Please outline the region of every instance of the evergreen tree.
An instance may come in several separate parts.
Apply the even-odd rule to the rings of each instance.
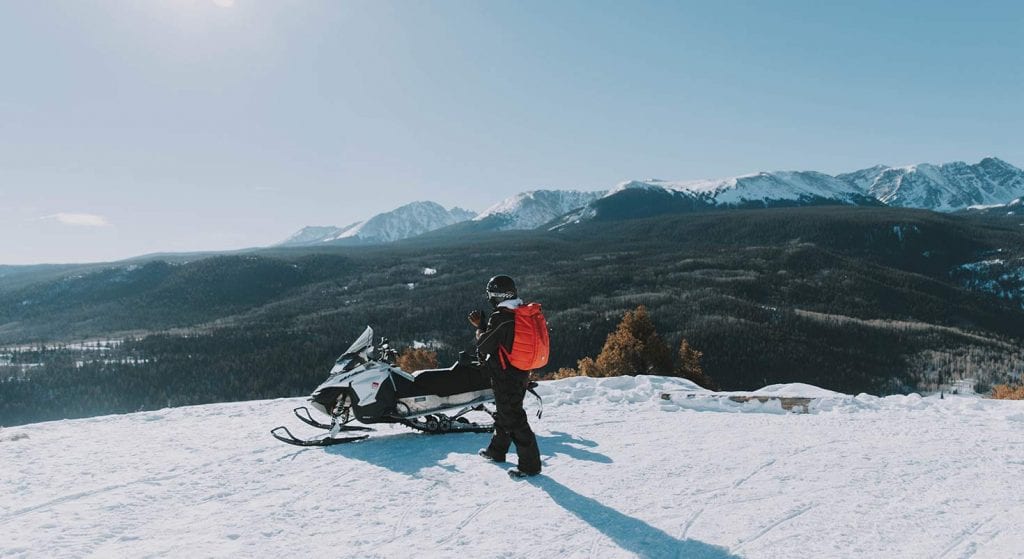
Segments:
[[[678,351],[678,363],[675,370],[676,375],[689,380],[697,384],[702,387],[712,390],[719,390],[718,385],[704,371],[700,363],[703,353],[693,348],[689,343],[687,339],[683,338]]]

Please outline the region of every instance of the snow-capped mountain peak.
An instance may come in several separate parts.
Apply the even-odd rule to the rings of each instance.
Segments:
[[[303,246],[320,242],[324,239],[330,237],[343,233],[347,229],[359,224],[357,223],[344,228],[333,226],[310,226],[304,227],[281,243],[280,246]]]
[[[958,161],[937,165],[926,163],[897,167],[876,167],[836,176],[862,189],[867,194],[891,206],[920,208],[936,211],[957,211],[973,206],[1003,205],[1024,195],[1024,171],[995,157],[986,157],[976,164],[970,164]]]
[[[811,171],[779,171],[775,172],[762,172],[720,179],[710,179],[683,181],[669,181],[654,179],[621,183],[607,195],[612,196],[622,191],[640,189],[673,191],[703,199],[716,205],[728,206],[752,203],[764,203],[808,199],[832,199],[842,201],[849,201],[860,192],[848,183],[822,173]]]
[[[835,176],[815,171],[786,171],[762,172],[717,179],[673,181],[654,178],[621,182],[609,191],[589,191],[539,189],[520,193],[498,202],[478,215],[459,208],[447,209],[433,202],[414,202],[347,227],[306,227],[280,246],[306,246],[332,242],[359,243],[383,243],[407,238],[473,219],[475,228],[488,230],[534,229],[563,217],[555,229],[594,219],[628,219],[678,212],[700,211],[712,208],[765,207],[780,205],[832,204],[881,205],[927,209],[935,211],[955,211],[975,207],[1003,206],[1024,196],[1024,171],[996,157],[987,157],[973,165],[958,161],[938,165],[926,163],[896,167],[881,165]]]
[[[405,239],[471,219],[475,216],[473,212],[456,207],[449,210],[434,202],[422,201],[404,205],[391,211],[379,214],[367,220],[345,227],[306,227],[278,246],[308,246],[336,242],[366,244],[390,242]]]
[[[349,229],[326,241],[357,238],[369,242],[390,242],[411,237],[464,221],[465,210],[457,209],[455,214],[435,202],[421,201],[407,204],[389,212],[379,214],[357,226]]]
[[[831,200],[846,203],[880,202],[892,206],[921,208],[937,211],[954,211],[980,205],[1003,205],[1024,195],[1024,171],[996,157],[987,157],[973,165],[958,161],[938,165],[926,163],[896,167],[881,165],[834,176],[814,171],[788,171],[762,172],[721,179],[685,181],[668,181],[657,179],[627,181],[619,184],[606,195],[611,197],[622,191],[640,189],[672,191],[699,198],[715,206],[733,206],[790,201]]]
[[[495,222],[495,228],[504,230],[513,229],[534,229],[572,210],[582,207],[604,195],[603,191],[592,192],[573,190],[531,190],[508,198],[488,208],[473,220],[480,222]]]

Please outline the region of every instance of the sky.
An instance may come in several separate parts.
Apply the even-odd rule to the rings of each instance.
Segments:
[[[306,225],[346,225],[413,201],[426,200],[479,211],[515,193],[538,188],[607,189],[624,180],[654,177],[675,180],[725,177],[768,170],[850,171],[875,165],[979,160],[990,154],[1024,167],[1024,3],[1015,1],[620,1],[152,0],[50,0],[0,4],[0,264],[106,261],[157,252],[234,249],[275,244]]]

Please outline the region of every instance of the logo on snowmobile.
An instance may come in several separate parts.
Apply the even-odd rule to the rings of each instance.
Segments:
[[[372,382],[371,386],[374,390],[375,389],[379,388],[380,384],[379,382]]]

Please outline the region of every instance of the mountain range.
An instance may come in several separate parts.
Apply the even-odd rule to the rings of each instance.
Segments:
[[[890,206],[926,209],[947,212],[962,210],[975,206],[993,206],[1004,205],[1024,195],[1024,171],[1000,159],[989,157],[974,165],[956,162],[939,165],[924,164],[901,167],[887,167],[881,166],[836,176]]]
[[[1010,204],[1024,196],[1024,171],[998,158],[988,157],[975,164],[959,162],[892,167],[881,165],[848,173],[832,175],[814,171],[786,171],[764,172],[721,179],[689,181],[670,181],[654,179],[624,181],[608,191],[534,190],[517,194],[493,205],[479,214],[458,208],[448,210],[434,202],[416,202],[345,227],[306,227],[277,246],[313,246],[327,244],[377,244],[409,238],[451,227],[455,232],[565,228],[588,220],[625,219],[716,209],[817,205],[836,205],[887,206],[949,212]]]
[[[278,246],[312,246],[325,243],[348,245],[361,244],[379,244],[408,238],[474,218],[476,213],[456,207],[448,210],[436,202],[421,201],[404,205],[394,210],[376,215],[365,221],[355,223],[344,227],[326,226],[307,226],[283,242]]]

